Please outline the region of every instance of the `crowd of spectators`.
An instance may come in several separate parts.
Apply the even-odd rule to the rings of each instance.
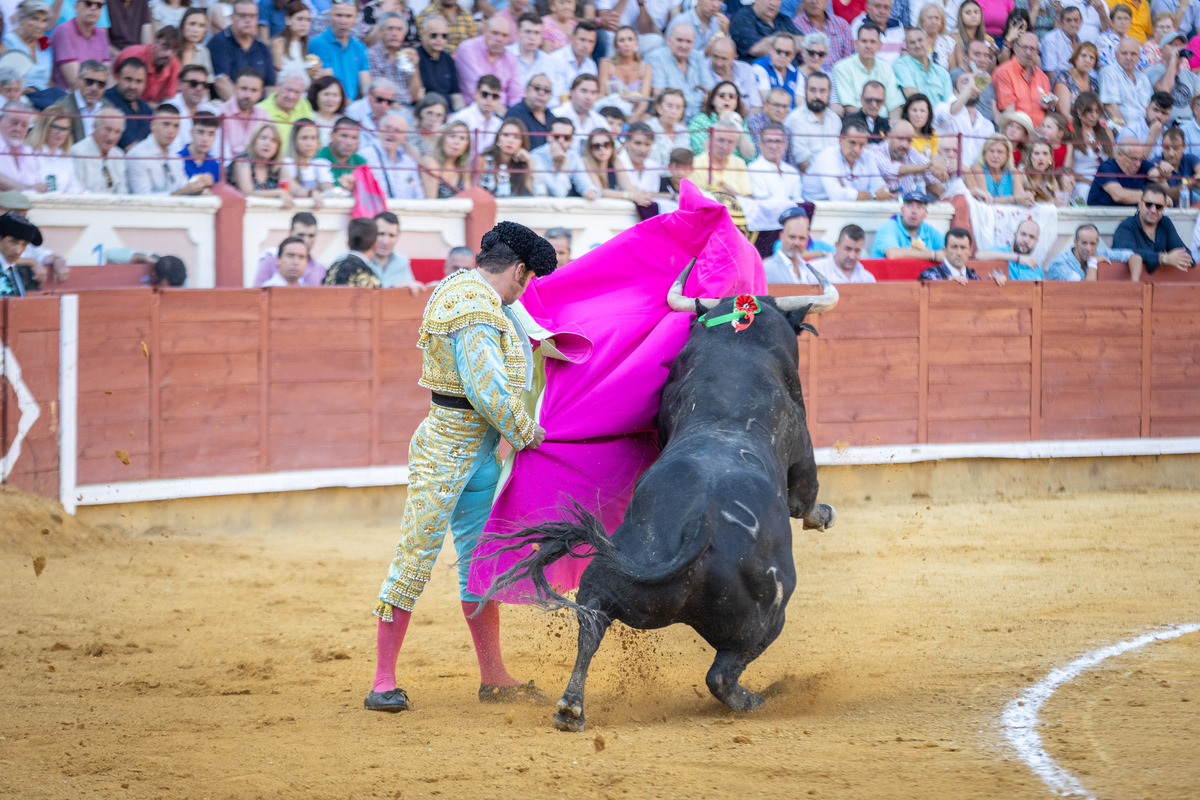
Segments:
[[[846,3],[821,0],[474,0],[238,0],[205,4],[202,0],[24,1],[7,5],[0,65],[0,191],[201,196],[221,182],[246,195],[291,200],[353,194],[363,167],[384,199],[444,199],[476,186],[496,195],[606,198],[630,201],[643,219],[669,207],[686,177],[727,204],[738,222],[746,200],[878,200],[897,203],[898,250],[921,250],[908,206],[962,194],[981,204],[1138,206],[1190,205],[1200,173],[1200,101],[1193,45],[1200,9],[1186,0],[871,0]],[[313,282],[307,270],[295,276],[303,236],[274,253],[282,266],[261,280]],[[842,231],[829,259],[849,259],[855,231]],[[781,224],[778,249],[794,255],[798,250]],[[1151,241],[1166,220],[1139,232]],[[369,259],[393,254],[383,242]],[[366,270],[380,280],[392,267]]]

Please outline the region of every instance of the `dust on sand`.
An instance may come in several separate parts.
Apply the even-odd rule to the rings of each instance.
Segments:
[[[483,707],[475,700],[478,673],[446,555],[418,608],[398,669],[416,710],[392,716],[361,709],[374,670],[374,619],[368,612],[395,545],[392,528],[278,529],[243,535],[155,530],[133,537],[89,529],[47,502],[6,490],[0,497],[0,704],[0,796],[25,798],[150,797],[641,797],[1036,798],[1050,795],[1003,743],[998,714],[1025,685],[1082,652],[1167,623],[1195,622],[1200,610],[1200,493],[1112,493],[932,506],[931,501],[841,508],[838,525],[823,535],[795,530],[795,554],[800,580],[782,637],[747,671],[745,683],[769,696],[769,704],[753,714],[732,713],[709,696],[702,681],[713,654],[688,628],[643,632],[615,628],[593,663],[587,698],[588,732],[576,736],[551,729],[549,707]],[[1116,658],[1065,687],[1042,709],[1042,734],[1051,753],[1103,797],[1195,797],[1200,794],[1198,634]],[[574,628],[566,617],[513,607],[503,613],[509,669],[558,696],[574,659]],[[39,578],[32,560],[46,558]]]

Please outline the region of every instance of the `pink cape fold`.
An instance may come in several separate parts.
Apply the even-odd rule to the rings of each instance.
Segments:
[[[723,297],[744,293],[764,294],[767,285],[760,257],[730,219],[727,210],[685,181],[678,211],[642,222],[547,277],[533,282],[521,299],[528,312],[545,329],[584,337],[592,343],[591,357],[575,362],[548,359],[539,421],[547,431],[547,440],[537,449],[516,452],[511,477],[499,494],[470,568],[469,589],[481,595],[529,549],[496,553],[506,543],[493,537],[558,518],[575,502],[599,518],[610,534],[620,524],[637,478],[658,456],[655,427],[661,392],[671,364],[685,343],[693,316],[669,310],[665,299],[671,285],[693,257],[698,258],[684,291],[690,296]],[[561,559],[546,571],[550,582],[564,590],[575,589],[588,559]],[[532,587],[519,584],[497,595],[504,602],[527,602]]]

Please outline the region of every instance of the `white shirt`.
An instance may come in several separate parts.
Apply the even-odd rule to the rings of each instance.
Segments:
[[[785,119],[783,125],[794,135],[789,139],[793,160],[796,164],[801,165],[811,161],[814,155],[832,144],[836,143],[841,127],[841,119],[832,111],[827,108],[820,118],[801,102]]]
[[[1052,78],[1059,71],[1070,68],[1069,60],[1074,48],[1067,36],[1061,29],[1055,28],[1046,34],[1041,43],[1041,68]]]
[[[536,50],[532,63],[526,63],[520,51],[520,44],[515,42],[507,46],[506,50],[515,57],[518,65],[521,85],[526,86],[531,78],[536,75],[541,74],[551,79],[549,59],[549,55],[540,49]]]
[[[548,54],[545,62],[552,85],[552,98],[561,98],[565,100],[575,78],[581,74],[598,75],[598,68],[596,62],[590,57],[585,58],[582,64],[577,63],[572,48],[568,45]]]
[[[130,193],[142,195],[168,195],[183,187],[187,181],[181,158],[174,156],[173,151],[161,149],[152,134],[145,139],[133,145],[126,154],[126,172]]]
[[[486,118],[475,102],[454,114],[446,120],[447,127],[450,123],[461,121],[466,123],[471,133],[471,154],[474,156],[491,145],[502,123],[500,116],[494,113]]]
[[[848,276],[836,263],[833,255],[810,262],[810,265],[824,276],[832,283],[836,284],[843,283],[876,283],[876,278],[864,266],[861,262],[857,262]]]
[[[1079,9],[1082,14],[1082,23],[1077,35],[1080,41],[1096,42],[1100,38],[1101,29],[1099,13],[1085,0],[1062,0],[1063,9],[1070,7]]]
[[[594,108],[590,109],[586,117],[581,120],[571,103],[568,102],[551,110],[554,116],[570,120],[575,126],[575,134],[572,141],[571,148],[572,152],[579,153],[582,143],[591,132],[597,128],[608,130],[608,122]]]
[[[834,144],[817,154],[803,180],[803,196],[810,201],[829,200],[856,200],[859,192],[873,193],[885,184],[872,161],[863,156],[852,166],[846,161],[838,145]]]
[[[364,157],[374,173],[377,181],[385,196],[391,199],[424,199],[425,195],[419,175],[419,165],[402,149],[397,149],[398,158],[394,160],[389,157],[385,149],[380,145],[373,145],[365,149],[360,148],[360,154]]]
[[[763,155],[748,164],[748,169],[752,192],[752,196],[758,199],[784,199],[798,201],[802,199],[800,174],[796,167],[781,161],[777,164],[772,164]]]
[[[93,106],[88,107],[80,91],[76,90],[74,94],[76,103],[80,110],[81,122],[84,131],[85,137],[90,137],[94,130],[94,115],[100,110],[103,105],[103,99],[96,102]]]
[[[618,166],[623,168],[635,187],[649,193],[655,193],[659,191],[663,167],[649,158],[643,163],[643,169],[639,171],[634,166],[627,152],[623,151],[616,156]]]
[[[38,152],[38,160],[41,173],[41,182],[47,186],[48,191],[61,193],[72,194],[82,193],[83,189],[79,183],[75,170],[75,160],[68,153],[60,152],[52,155],[45,146]]]
[[[105,157],[101,157],[100,150],[93,137],[89,137],[76,144],[70,149],[70,155],[78,157],[75,161],[75,172],[84,192],[100,194],[128,194],[124,152],[120,147],[114,146]]]
[[[963,135],[961,147],[961,161],[965,168],[974,164],[980,153],[987,138],[995,132],[995,125],[976,109],[975,118],[971,119],[970,110],[965,106],[955,114],[951,113],[952,100],[937,104],[934,108],[934,126],[940,136],[954,136],[960,133]]]
[[[0,173],[6,177],[28,186],[32,186],[41,182],[42,176],[39,157],[31,146],[23,142],[14,146],[5,141],[0,140]]]
[[[799,284],[818,283],[805,268],[803,259],[795,263],[786,255],[782,247],[769,258],[762,260],[768,284]]]
[[[676,3],[672,0],[645,0],[646,12],[660,31],[664,30],[671,10]],[[636,23],[640,13],[639,4],[634,0],[627,0],[619,20],[619,26],[630,26],[637,30]],[[597,0],[595,4],[597,12],[611,10],[618,4],[620,0]]]
[[[890,67],[905,50],[905,29],[901,24],[882,31],[880,48],[876,55],[876,59],[885,63]],[[864,11],[850,22],[851,37],[856,39],[859,30],[864,22],[868,19]]]
[[[350,103],[343,112],[345,116],[358,122],[361,126],[359,147],[360,152],[374,145],[378,145],[377,122],[373,117],[369,98],[365,96]]]
[[[192,116],[197,112],[204,111],[218,114],[217,109],[214,105],[206,101],[200,103],[195,110],[189,109],[180,92],[166,102],[178,109],[180,114],[178,134],[169,147],[170,152],[177,153],[191,143],[193,122]]]

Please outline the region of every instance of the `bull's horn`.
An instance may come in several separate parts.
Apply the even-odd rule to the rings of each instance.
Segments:
[[[805,261],[806,267],[814,274],[823,289],[823,294],[819,296],[803,295],[776,298],[776,305],[781,311],[796,310],[811,305],[806,315],[816,315],[832,309],[838,302],[839,294],[835,286],[822,274]]]
[[[687,313],[694,313],[696,309],[696,303],[707,309],[713,308],[720,302],[720,298],[688,298],[683,293],[683,287],[697,259],[693,258],[685,268],[670,289],[667,296],[668,305],[672,310]]]

